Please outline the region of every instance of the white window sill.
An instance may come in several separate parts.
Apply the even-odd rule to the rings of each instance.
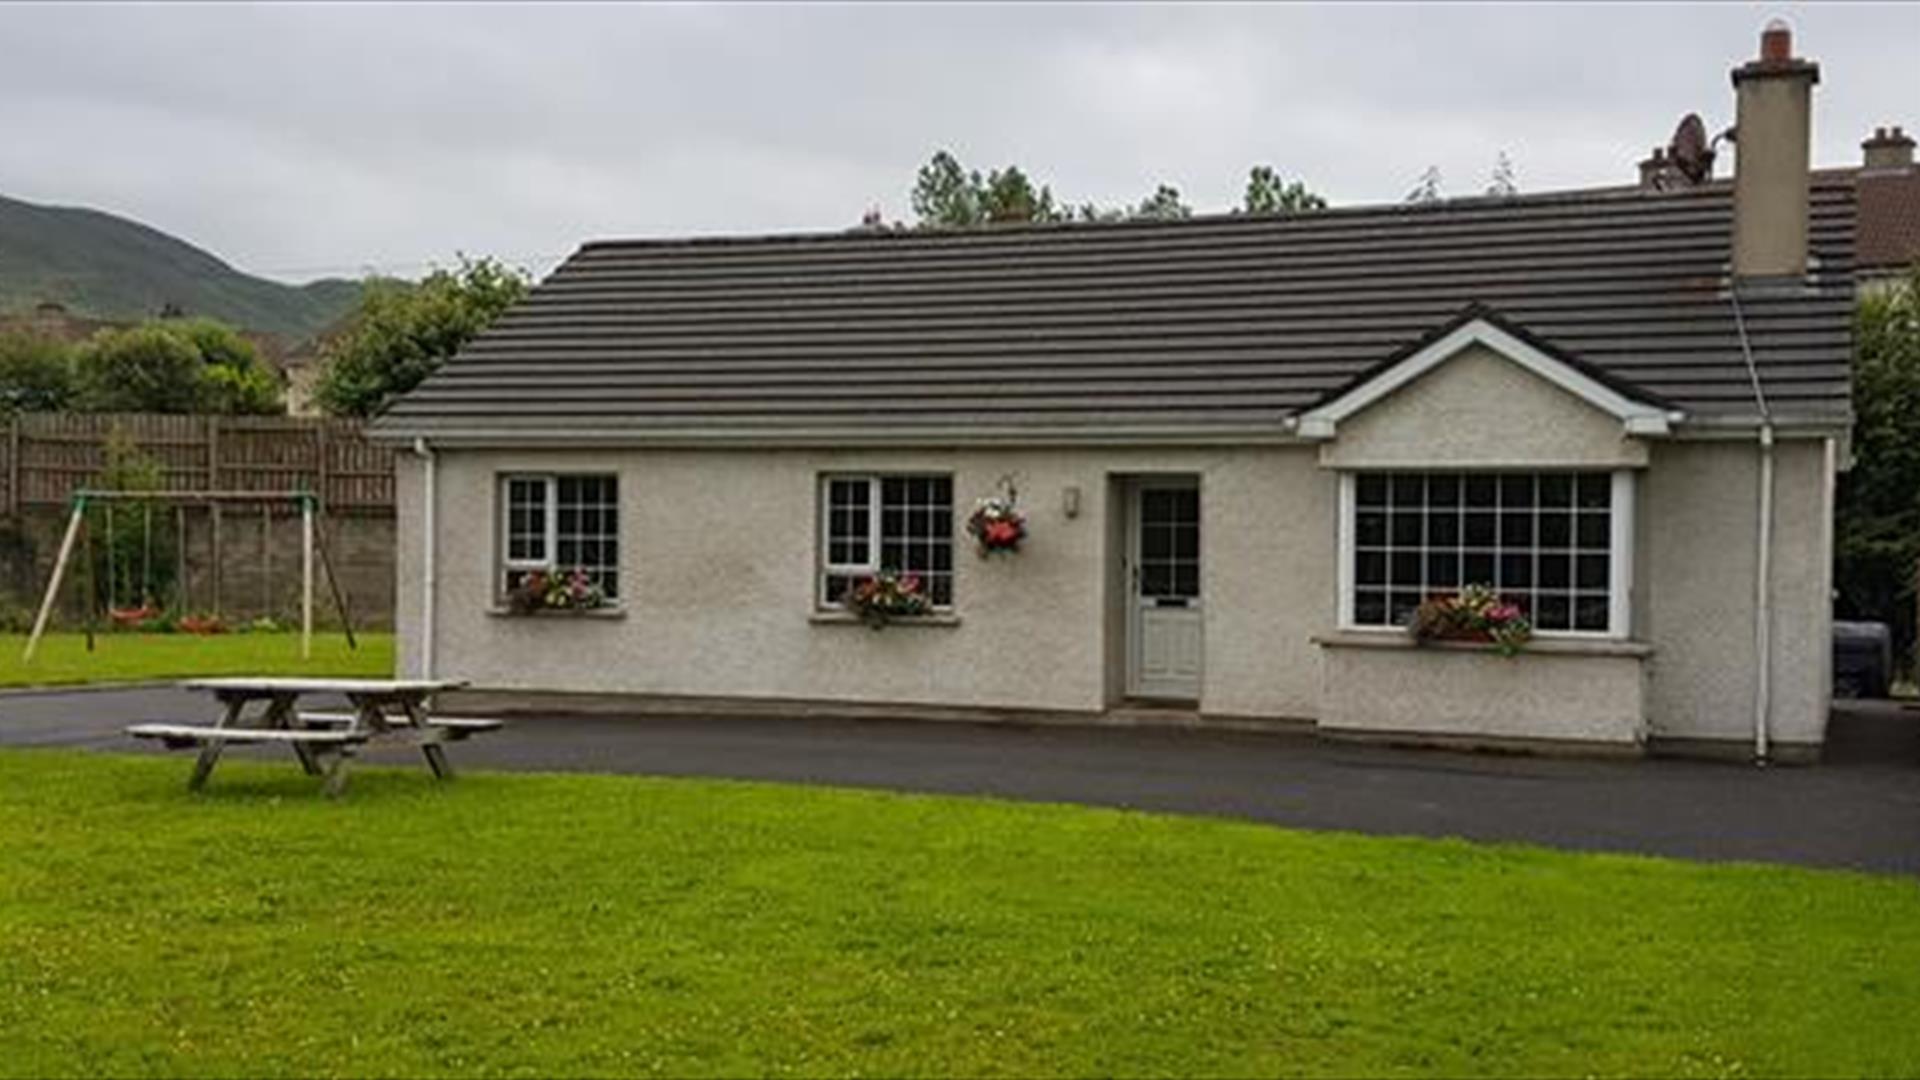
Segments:
[[[1313,636],[1313,643],[1323,648],[1418,649],[1471,652],[1493,652],[1496,646],[1488,642],[1466,641],[1417,641],[1401,628],[1343,630]],[[1599,637],[1557,637],[1536,635],[1520,648],[1520,655],[1533,654],[1646,658],[1653,654],[1654,648],[1645,642]]]
[[[627,610],[618,604],[588,609],[545,609],[528,612],[518,611],[505,605],[493,605],[484,610],[489,617],[517,619],[580,619],[621,620],[627,618]]]
[[[962,621],[959,615],[949,612],[937,612],[926,615],[892,617],[886,622],[885,627],[958,627]],[[836,626],[868,626],[865,621],[852,613],[843,611],[819,610],[810,614],[809,622],[815,625]]]

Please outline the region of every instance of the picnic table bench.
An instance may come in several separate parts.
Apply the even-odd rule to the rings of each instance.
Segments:
[[[425,703],[433,694],[466,686],[464,680],[401,680],[234,677],[187,680],[182,686],[212,694],[224,709],[213,724],[145,723],[127,728],[133,737],[158,740],[168,749],[200,748],[200,752],[188,784],[190,791],[203,787],[227,744],[272,744],[289,746],[307,774],[324,777],[327,795],[336,796],[344,789],[347,763],[368,743],[394,741],[418,747],[437,780],[453,776],[443,745],[502,727],[498,720],[440,717],[430,714]],[[300,713],[298,699],[307,694],[344,695],[352,711]],[[254,717],[247,717],[248,705],[265,703]]]

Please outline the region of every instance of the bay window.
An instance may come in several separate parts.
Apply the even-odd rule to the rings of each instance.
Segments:
[[[1364,628],[1405,626],[1422,600],[1470,585],[1488,585],[1523,610],[1537,632],[1626,637],[1630,628],[1626,601],[1631,583],[1632,474],[1628,471],[1423,471],[1350,471],[1341,479],[1341,621],[1344,626]]]

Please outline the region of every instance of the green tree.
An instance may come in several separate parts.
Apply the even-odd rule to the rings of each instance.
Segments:
[[[1177,220],[1192,216],[1195,210],[1184,202],[1177,188],[1163,183],[1137,206],[1107,207],[1089,201],[1075,205],[1056,199],[1048,185],[1037,183],[1019,167],[1011,165],[983,176],[967,169],[949,152],[941,149],[918,171],[910,200],[919,228],[970,229],[1000,224],[1066,222],[1107,223],[1131,220]],[[1245,198],[1245,212],[1259,214],[1287,214],[1327,208],[1327,201],[1298,181],[1284,182],[1269,165],[1252,168]],[[872,228],[879,220],[877,212],[869,215],[864,224]]]
[[[1065,214],[1055,203],[1050,187],[1043,185],[1036,186],[1026,174],[1016,166],[1011,166],[991,172],[981,190],[979,203],[986,224],[1042,223],[1063,220]]]
[[[1245,213],[1257,215],[1287,215],[1325,209],[1328,204],[1324,198],[1313,192],[1301,180],[1285,181],[1272,166],[1254,165],[1250,170],[1242,208]]]
[[[1140,203],[1131,214],[1131,218],[1143,220],[1178,220],[1192,217],[1193,209],[1183,202],[1177,188],[1161,183],[1154,192]]]
[[[1035,182],[1016,165],[982,174],[965,169],[951,153],[941,149],[919,170],[910,201],[921,228],[965,229],[991,225],[1062,221],[1070,214],[1056,202],[1049,187]]]
[[[0,417],[15,411],[54,411],[70,407],[74,396],[74,374],[72,348],[59,341],[29,333],[11,333],[0,336]]]
[[[373,416],[399,395],[411,390],[527,292],[528,276],[493,259],[463,259],[458,270],[437,270],[415,285],[387,280],[368,282],[361,304],[345,331],[321,347],[322,375],[315,391],[320,408],[336,416]]]
[[[259,358],[254,345],[229,326],[210,319],[159,319],[130,329],[102,331],[80,347],[74,362],[74,406],[88,412],[133,411],[176,413],[274,414],[282,410],[278,381]]]
[[[1861,300],[1857,314],[1853,401],[1856,416],[1853,440],[1854,467],[1840,478],[1836,519],[1836,590],[1840,616],[1890,622],[1903,660],[1910,663],[1915,634],[1916,575],[1920,575],[1920,267],[1916,267],[1899,286],[1871,292]]]
[[[235,415],[266,415],[284,412],[278,380],[261,359],[253,343],[230,326],[212,319],[194,318],[168,321],[161,324],[196,348],[202,363],[201,411]]]
[[[77,406],[84,411],[190,413],[199,411],[203,398],[202,362],[197,350],[184,336],[151,322],[131,329],[101,331],[80,348],[75,365]]]
[[[981,224],[980,179],[977,173],[969,174],[952,154],[943,149],[936,152],[928,164],[919,170],[911,197],[911,206],[922,228],[973,228]]]

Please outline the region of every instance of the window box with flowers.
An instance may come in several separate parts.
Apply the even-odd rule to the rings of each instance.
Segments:
[[[506,608],[511,614],[528,615],[590,612],[607,607],[608,599],[602,588],[595,584],[584,569],[577,567],[567,571],[531,570],[522,575],[506,596]]]
[[[873,630],[881,630],[897,619],[922,619],[933,615],[935,608],[918,575],[883,570],[853,581],[843,594],[841,604],[848,613]]]
[[[1487,585],[1468,585],[1455,593],[1435,595],[1422,602],[1415,611],[1407,628],[1416,642],[1445,641],[1485,642],[1501,655],[1510,657],[1519,653],[1532,637],[1532,625],[1518,606],[1504,599]]]

